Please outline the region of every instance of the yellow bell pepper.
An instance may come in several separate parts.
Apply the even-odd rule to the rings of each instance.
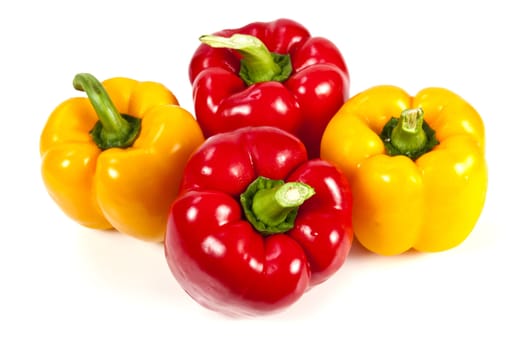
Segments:
[[[163,241],[169,207],[177,194],[183,170],[190,153],[204,141],[204,137],[194,117],[187,111],[179,106],[176,97],[165,86],[155,82],[142,82],[122,77],[109,79],[101,83],[90,74],[84,73],[75,76],[73,84],[76,89],[86,93],[87,97],[73,97],[60,104],[50,115],[40,137],[41,171],[43,181],[50,195],[66,215],[85,226],[96,229],[113,229],[146,241]]]
[[[482,211],[484,205],[488,183],[488,171],[484,151],[485,141],[483,121],[475,109],[461,97],[449,90],[441,88],[426,88],[412,96],[397,86],[377,86],[362,92],[348,99],[327,125],[321,141],[321,158],[330,161],[342,170],[351,184],[354,200],[352,219],[356,238],[367,250],[383,255],[396,255],[411,249],[426,252],[444,251],[462,243],[472,231]]]

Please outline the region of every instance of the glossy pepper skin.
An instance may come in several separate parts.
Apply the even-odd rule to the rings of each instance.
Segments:
[[[345,174],[351,184],[354,197],[353,222],[356,237],[363,246],[373,252],[384,255],[400,254],[412,248],[424,252],[435,252],[450,249],[462,243],[473,229],[483,209],[488,183],[488,172],[484,153],[485,141],[483,121],[475,109],[465,100],[451,91],[443,88],[425,88],[412,97],[401,88],[393,86],[377,86],[362,92],[349,99],[337,113],[326,128],[321,145],[321,156],[339,167]],[[381,135],[391,117],[403,116],[421,117],[434,132],[434,144],[413,159],[403,154],[391,155]],[[393,132],[388,138],[393,144],[395,139],[404,148],[414,150],[415,139],[408,128],[406,134],[399,130],[396,137]]]
[[[349,91],[349,73],[345,62],[338,48],[326,38],[312,36],[304,26],[289,19],[279,19],[272,22],[255,22],[240,28],[223,30],[214,34],[201,37],[202,44],[197,48],[190,62],[189,75],[192,84],[196,118],[199,122],[206,137],[243,126],[258,126],[262,125],[275,126],[292,133],[300,138],[306,147],[310,158],[318,157],[320,140],[326,124],[348,97]]]
[[[173,203],[169,216],[165,244],[166,258],[174,276],[189,295],[205,307],[229,315],[256,315],[278,311],[294,303],[308,289],[326,280],[342,266],[348,254],[352,242],[351,211],[351,193],[344,175],[332,165],[319,159],[308,161],[304,145],[293,135],[275,127],[262,126],[241,128],[210,137],[189,159],[183,179],[180,196]],[[268,232],[260,230],[249,221],[244,206],[256,209],[257,193],[251,203],[244,200],[251,183],[257,183],[262,179],[282,180],[287,184],[299,183],[312,189],[308,198],[298,208],[294,221],[281,232]],[[261,217],[272,212],[266,206]]]
[[[179,106],[176,97],[164,86],[156,82],[142,82],[122,77],[112,78],[100,83],[92,75],[82,73],[75,77],[74,84],[77,89],[86,91],[89,97],[74,97],[64,101],[49,116],[40,138],[41,170],[43,181],[51,197],[68,216],[84,226],[96,229],[114,229],[145,241],[163,241],[168,210],[178,191],[184,166],[192,151],[204,141],[200,128],[191,114]],[[95,125],[99,126],[98,132],[94,131]],[[126,120],[125,115],[131,116]]]

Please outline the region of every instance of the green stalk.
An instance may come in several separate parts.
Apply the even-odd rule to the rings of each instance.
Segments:
[[[141,123],[141,119],[119,113],[102,84],[92,75],[88,73],[79,73],[74,77],[73,84],[74,88],[78,90],[86,93],[99,119],[93,128],[90,133],[94,141],[99,148],[103,150],[114,147],[125,148],[131,146],[140,133]]]
[[[214,35],[204,35],[199,38],[200,41],[214,48],[224,48],[233,49],[237,51],[242,55],[241,66],[239,74],[243,81],[248,85],[260,82],[273,81],[282,82],[289,78],[292,72],[292,68],[290,56],[270,52],[263,42],[255,36],[243,34],[234,34],[230,37],[225,37]]]
[[[274,180],[263,177],[258,177],[247,189],[241,196],[240,200],[247,220],[253,225],[256,230],[265,235],[269,234],[286,232],[294,227],[295,219],[299,208],[304,202],[315,194],[314,189],[309,185],[299,182],[285,182],[281,180]]]
[[[418,151],[424,147],[428,138],[422,128],[423,124],[423,110],[419,107],[414,109],[408,109],[403,111],[400,116],[400,120],[396,126],[392,131],[391,139],[392,145],[398,149],[402,153],[410,154]]]
[[[384,127],[380,136],[384,143],[386,151],[390,155],[404,155],[414,160],[426,153],[436,146],[439,142],[435,136],[435,131],[428,125],[424,119],[424,112],[422,108],[413,108],[402,111],[399,118],[392,117],[388,123]]]

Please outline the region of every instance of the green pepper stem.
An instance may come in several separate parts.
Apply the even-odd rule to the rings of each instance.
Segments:
[[[382,130],[380,136],[384,144],[386,152],[391,156],[402,155],[406,156],[414,160],[433,149],[439,142],[434,131],[423,118],[424,113],[422,108],[415,108],[402,111],[399,118],[392,117],[385,125]]]
[[[203,43],[215,48],[227,48],[236,50],[242,55],[241,66],[239,74],[246,84],[249,85],[259,82],[272,81],[285,81],[290,75],[292,71],[291,61],[289,55],[282,55],[270,52],[263,42],[257,37],[250,35],[237,33],[228,38],[215,35],[203,35],[198,39]]]
[[[245,215],[249,222],[262,234],[281,233],[293,228],[298,209],[304,202],[315,194],[315,190],[310,186],[304,183],[298,182],[290,182],[286,183],[281,180],[274,180],[262,177],[258,177],[241,196],[241,203],[243,207]]]
[[[415,153],[424,148],[427,141],[427,137],[423,129],[423,110],[420,108],[415,108],[402,111],[399,122],[392,131],[391,142],[401,153]]]
[[[132,144],[140,132],[140,119],[125,115],[121,115],[118,111],[101,83],[92,75],[88,73],[79,73],[74,77],[73,84],[75,89],[86,93],[96,113],[99,120],[91,131],[91,135],[99,148],[104,149],[115,147],[125,148]]]
[[[252,209],[255,215],[262,221],[268,224],[278,224],[284,221],[287,215],[294,209],[300,205],[313,194],[313,190],[308,186],[302,183],[296,182],[290,182],[268,189],[264,189],[257,192],[253,199]]]

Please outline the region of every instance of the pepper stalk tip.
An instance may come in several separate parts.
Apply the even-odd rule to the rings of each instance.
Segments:
[[[397,155],[404,155],[414,160],[429,151],[439,143],[435,135],[435,131],[428,125],[424,119],[424,112],[422,107],[406,109],[402,111],[399,118],[392,117],[385,125],[380,135],[388,154],[392,156]]]
[[[262,40],[255,36],[246,34],[236,33],[228,37],[213,35],[203,35],[198,39],[203,43],[214,48],[224,48],[236,50],[241,54],[243,58],[240,63],[239,77],[248,85],[260,82],[273,81],[282,82],[289,78],[292,72],[292,68],[290,56],[270,52]]]
[[[298,182],[285,182],[282,180],[273,180],[259,175],[248,187],[245,192],[241,194],[240,201],[245,215],[247,219],[258,232],[264,235],[286,232],[294,227],[295,221],[299,208],[304,202],[315,194],[315,190],[310,186],[304,183]]]

